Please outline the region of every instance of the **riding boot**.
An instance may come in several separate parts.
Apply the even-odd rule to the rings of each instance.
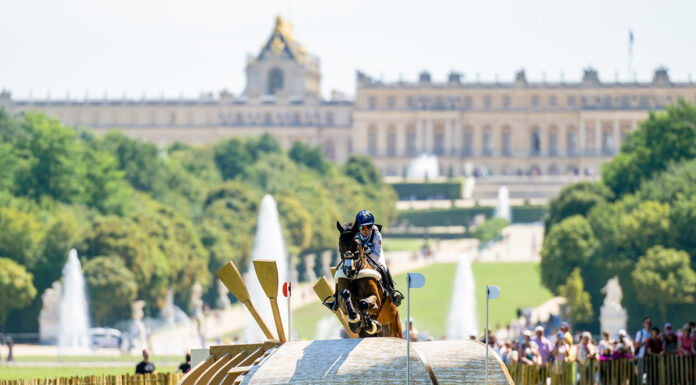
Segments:
[[[401,303],[404,297],[402,293],[399,291],[395,289],[395,285],[393,279],[389,270],[385,269],[386,275],[385,273],[389,292],[391,293],[392,303],[398,307]]]
[[[338,299],[337,295],[338,287],[336,284],[336,288],[334,294],[328,297],[323,301],[323,305],[330,309],[332,311],[336,311],[338,308]]]

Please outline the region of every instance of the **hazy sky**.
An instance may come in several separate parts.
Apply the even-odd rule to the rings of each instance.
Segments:
[[[2,0],[0,19],[0,88],[11,89],[15,98],[25,98],[31,91],[34,98],[44,98],[50,89],[52,98],[62,98],[69,91],[71,98],[82,98],[88,90],[91,97],[121,97],[124,92],[137,99],[145,92],[147,97],[197,95],[201,92],[228,89],[236,95],[244,89],[246,54],[255,54],[271,32],[277,13],[291,20],[297,39],[321,59],[322,91],[327,96],[332,88],[354,94],[356,68],[384,80],[415,80],[419,71],[428,69],[435,80],[444,80],[451,69],[465,73],[465,79],[511,80],[517,68],[525,68],[529,80],[558,80],[563,72],[566,80],[579,80],[583,66],[596,66],[603,81],[628,78],[628,32],[631,28],[635,35],[633,68],[640,80],[651,79],[654,68],[662,64],[668,67],[673,80],[688,80],[691,71],[696,77],[696,1],[581,1],[549,0],[473,1],[293,0],[205,0],[187,1],[165,0]]]

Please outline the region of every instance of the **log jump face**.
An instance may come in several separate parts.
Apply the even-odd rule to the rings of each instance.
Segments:
[[[322,302],[328,297],[334,294],[334,290],[325,277],[321,277],[314,286],[313,288],[319,299]],[[333,312],[339,320],[342,325],[350,338],[358,338],[358,334],[354,333],[351,329],[347,320],[340,308]]]
[[[266,295],[270,301],[274,319],[278,336],[281,342],[286,342],[286,338],[278,305],[277,300],[279,281],[276,261],[272,260],[254,260],[253,263],[257,277]]]
[[[265,335],[270,340],[276,339],[275,338],[259,314],[253,303],[251,303],[247,288],[241,275],[235,264],[231,261],[216,272],[218,277],[233,295],[246,306],[250,313]]]

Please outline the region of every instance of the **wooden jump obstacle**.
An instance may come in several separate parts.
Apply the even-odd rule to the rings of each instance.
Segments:
[[[259,280],[272,308],[278,339],[274,337],[264,320],[260,316],[255,305],[251,301],[245,283],[235,264],[230,262],[218,271],[217,275],[234,296],[245,305],[268,340],[262,343],[213,346],[208,350],[209,356],[199,363],[179,381],[177,385],[287,384],[349,384],[362,383],[403,384],[406,380],[407,352],[405,339],[382,337],[360,339],[349,329],[345,314],[340,309],[333,312],[344,327],[351,339],[302,341],[286,341],[285,334],[276,301],[278,293],[278,274],[275,261],[255,260],[254,265]],[[417,384],[481,384],[485,382],[485,345],[476,341],[464,340],[412,342],[410,355],[411,381]],[[506,368],[495,354],[488,354],[489,384],[502,385],[514,384]],[[323,276],[313,287],[320,301],[333,294],[335,284]]]

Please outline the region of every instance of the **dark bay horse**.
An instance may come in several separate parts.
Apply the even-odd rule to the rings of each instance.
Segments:
[[[350,223],[343,226],[337,221],[337,228],[340,234],[339,239],[339,250],[342,260],[334,278],[337,283],[337,299],[342,310],[347,314],[351,330],[361,337],[374,337],[378,336],[403,338],[403,333],[397,307],[392,303],[391,296],[386,294],[380,282],[381,275],[373,267],[363,252],[363,248],[357,236],[357,227]]]

